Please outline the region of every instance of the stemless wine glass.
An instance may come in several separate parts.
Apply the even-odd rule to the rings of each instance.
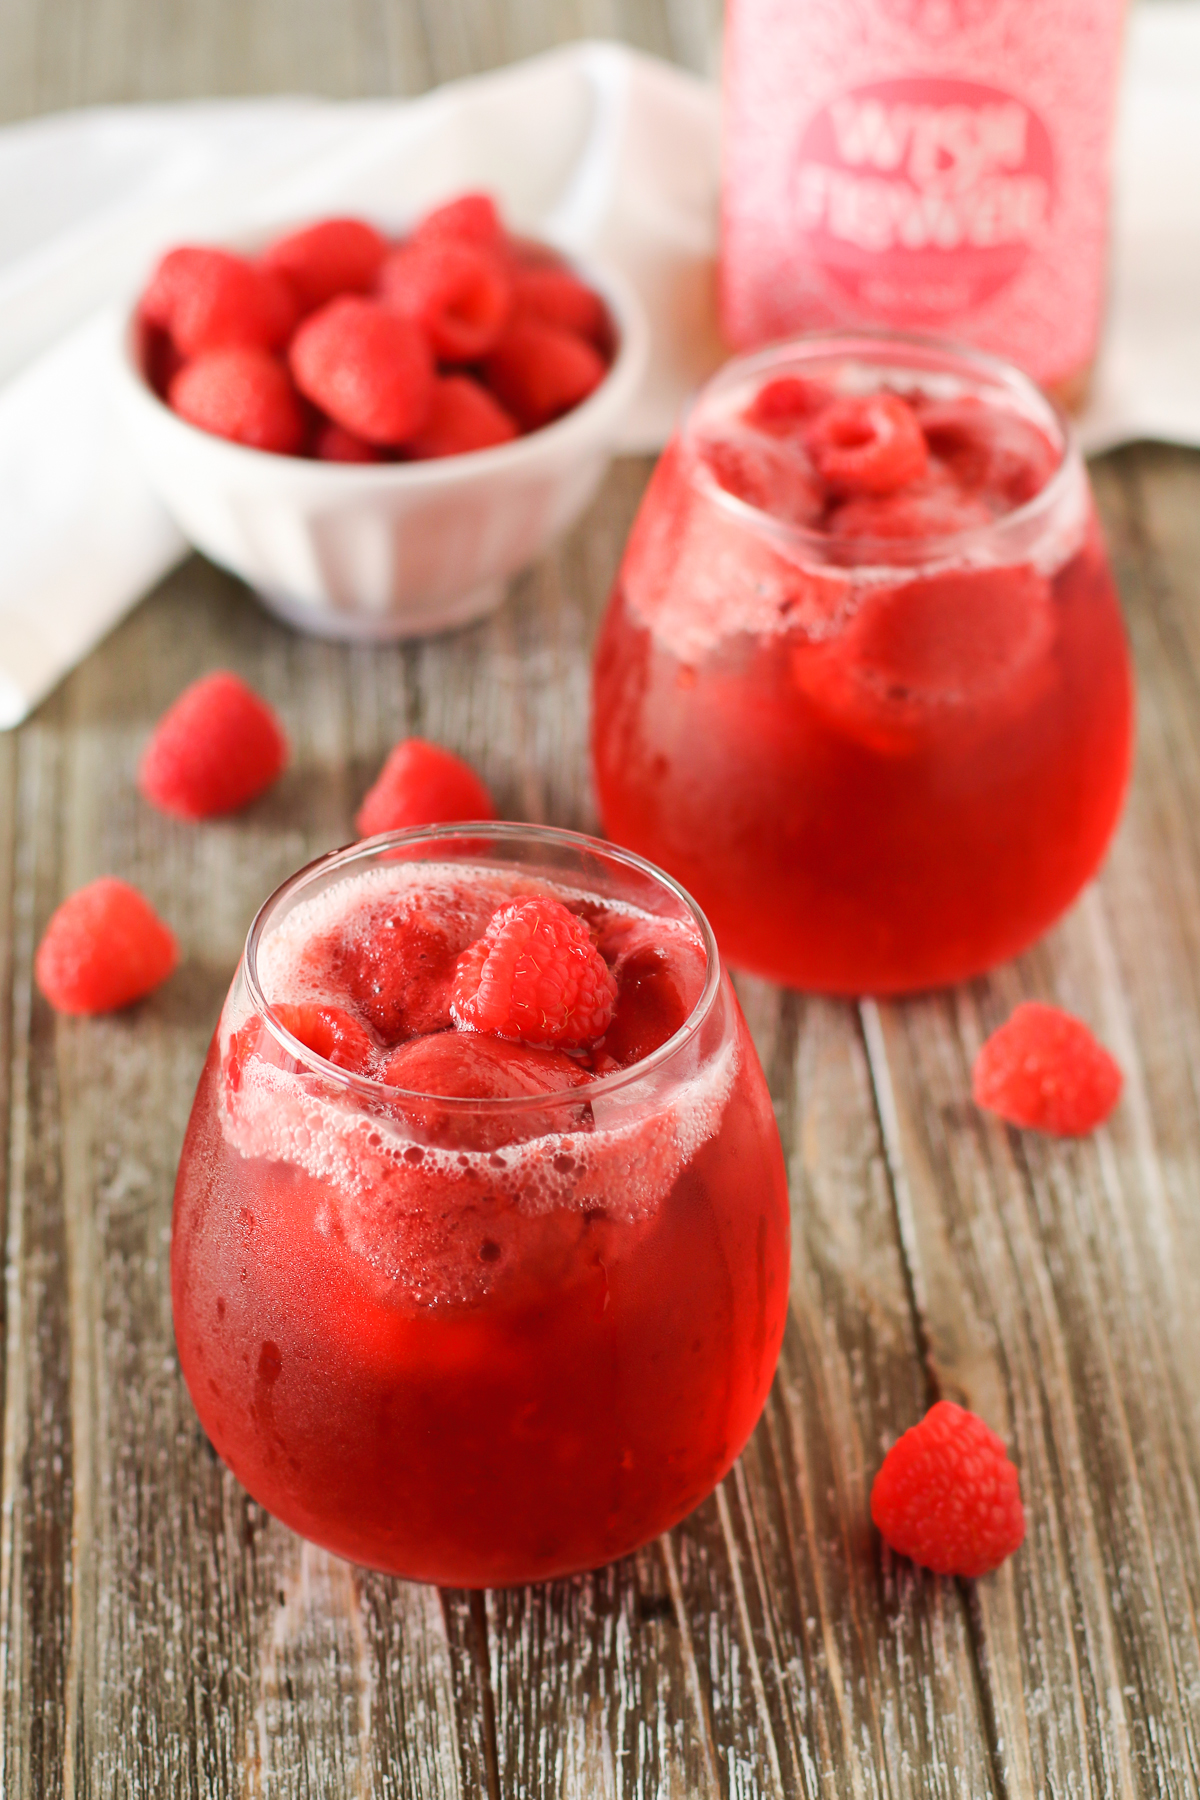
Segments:
[[[683,1517],[716,1485],[743,1447],[765,1401],[782,1337],[788,1290],[789,1220],[782,1151],[763,1075],[704,916],[676,883],[634,855],[568,832],[482,823],[389,835],[325,857],[284,882],[255,918],[200,1081],[177,1178],[172,1246],[172,1295],[180,1363],[202,1423],[217,1451],[258,1502],[301,1534],[354,1561],[409,1577],[464,1587],[518,1583],[590,1568],[627,1553]],[[626,1049],[692,981],[680,1027],[640,1059],[579,1084],[487,1099],[409,1091],[340,1066],[294,1035],[278,990],[317,992],[355,935],[330,930],[362,904],[383,927],[421,911],[421,931],[458,930],[481,896],[551,894],[590,922],[605,955],[613,944]],[[455,1050],[454,1031],[424,1041]]]
[[[669,870],[699,899],[731,964],[803,989],[847,994],[907,992],[964,979],[1024,949],[1060,915],[1098,866],[1117,821],[1130,767],[1132,692],[1121,615],[1082,463],[1062,413],[1017,369],[979,353],[901,334],[863,332],[802,338],[729,363],[697,398],[655,471],[628,545],[595,655],[593,740],[596,781],[606,831]],[[787,405],[803,410],[804,396],[906,396],[922,422],[929,462],[906,496],[858,495],[851,506],[814,500],[801,418],[789,440]]]

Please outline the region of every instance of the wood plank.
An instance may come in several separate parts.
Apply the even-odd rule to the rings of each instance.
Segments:
[[[976,1590],[981,1646],[1008,1782],[1014,1792],[1197,1793],[1200,1574],[1200,1416],[1196,1405],[1200,1127],[1194,1102],[1161,1129],[1154,1090],[1166,1043],[1185,1043],[1195,1029],[1193,976],[1174,924],[1185,915],[1198,868],[1186,839],[1170,856],[1147,854],[1147,823],[1163,800],[1163,732],[1172,685],[1156,659],[1151,572],[1107,479],[1104,485],[1139,653],[1150,651],[1141,767],[1108,872],[1058,930],[1019,963],[943,997],[862,1011],[916,1296],[938,1390],[979,1410],[1008,1440],[1021,1470],[1031,1529],[1023,1552]],[[1107,1128],[1076,1144],[1016,1132],[978,1114],[969,1102],[969,1067],[980,1042],[1022,996],[1054,999],[1087,1019],[1119,1050],[1129,1078],[1128,1097]],[[1145,883],[1168,886],[1183,861],[1188,895],[1158,913],[1132,909],[1129,894]],[[1176,782],[1195,806],[1191,752],[1178,729],[1169,735]]]
[[[218,1464],[196,1423],[173,1357],[167,1277],[173,1171],[198,1069],[248,922],[264,891],[299,861],[347,836],[355,793],[342,757],[359,657],[300,640],[268,621],[229,580],[192,562],[85,665],[21,738],[14,998],[17,1051],[11,1114],[10,1297],[1,1591],[5,1629],[5,1792],[302,1796],[362,1793],[482,1794],[475,1722],[458,1720],[452,1652],[439,1600],[430,1591],[359,1575],[271,1522]],[[194,830],[157,816],[135,795],[135,757],[153,718],[198,667],[233,665],[277,702],[295,738],[296,763],[278,789],[249,814]],[[60,894],[112,869],[137,882],[178,930],[186,959],[177,977],[142,1006],[105,1019],[57,1020],[30,988],[31,949]],[[402,675],[404,652],[372,660],[376,684]]]
[[[779,994],[762,983],[738,983],[772,1085],[790,1166],[793,1201],[792,1307],[781,1364],[762,1425],[722,1492],[675,1532],[689,1626],[695,1639],[727,1794],[982,1795],[994,1792],[987,1718],[975,1680],[969,1613],[960,1590],[883,1556],[869,1517],[869,1489],[886,1444],[924,1412],[927,1395],[861,1037],[850,1006]]]
[[[1098,470],[1143,682],[1139,782],[1105,880],[1047,945],[1016,967],[941,1000],[854,1012],[742,984],[790,1152],[796,1249],[791,1316],[779,1378],[746,1457],[709,1504],[661,1543],[595,1577],[485,1597],[427,1591],[349,1569],[270,1522],[221,1469],[199,1432],[173,1361],[166,1282],[171,1180],[195,1075],[251,912],[284,873],[351,834],[356,803],[395,736],[425,730],[480,765],[508,814],[592,826],[585,754],[588,645],[649,465],[620,464],[582,528],[519,583],[497,619],[451,638],[396,650],[348,650],[294,637],[259,614],[236,584],[194,559],[0,753],[0,922],[9,948],[0,1021],[0,1097],[8,1178],[4,1452],[0,1520],[0,1786],[11,1794],[377,1796],[1196,1794],[1200,1764],[1200,1292],[1200,530],[1195,456],[1139,448]],[[0,118],[86,101],[289,88],[338,94],[411,91],[585,33],[610,34],[711,70],[719,7],[709,0],[457,0],[403,7],[363,0],[350,12],[299,0],[9,2],[0,82]],[[868,1522],[869,1483],[885,1447],[938,1391],[968,1400],[1011,1438],[1030,1502],[1030,1544],[1004,1572],[970,1588],[925,1577],[881,1554]],[[136,800],[130,776],[147,724],[186,681],[215,664],[237,667],[281,708],[297,746],[293,768],[247,818],[193,830],[155,817]],[[1022,993],[1054,995],[1095,1022],[1127,1067],[1129,1093],[1110,1130],[1079,1147],[1038,1143],[981,1120],[965,1101],[970,1058],[983,1035]],[[67,889],[109,868],[138,879],[179,929],[187,960],[171,984],[129,1018],[56,1023],[31,990],[32,949],[50,908]]]

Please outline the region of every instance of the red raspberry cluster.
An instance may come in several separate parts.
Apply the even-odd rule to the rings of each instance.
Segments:
[[[485,449],[545,426],[583,401],[602,382],[612,355],[613,333],[605,305],[552,250],[508,234],[489,195],[468,193],[428,213],[404,241],[393,244],[368,222],[352,218],[327,219],[278,239],[256,260],[217,248],[179,247],[163,257],[140,300],[145,372],[155,389],[182,418],[205,431],[260,450],[346,463],[421,460]]]

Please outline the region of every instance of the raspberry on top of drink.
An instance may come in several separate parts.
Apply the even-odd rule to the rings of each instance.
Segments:
[[[1021,373],[981,354],[913,337],[868,332],[797,340],[730,363],[700,394],[657,467],[636,520],[596,649],[593,740],[598,796],[607,834],[670,869],[699,899],[732,963],[795,986],[844,993],[905,991],[964,978],[1018,952],[1051,923],[1095,870],[1115,823],[1129,768],[1131,691],[1119,610],[1082,463],[1059,412]]]
[[[636,1547],[698,1504],[737,1456],[762,1406],[778,1352],[787,1300],[787,1183],[766,1085],[706,924],[675,884],[619,850],[535,828],[478,824],[370,841],[300,873],[259,914],[201,1080],[179,1174],[171,1258],[180,1361],[206,1431],[231,1468],[269,1511],[341,1555],[417,1578],[472,1585],[529,1580],[597,1565]],[[506,861],[505,851],[527,842],[570,854]]]

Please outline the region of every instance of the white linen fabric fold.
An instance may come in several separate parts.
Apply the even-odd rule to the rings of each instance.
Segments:
[[[684,397],[722,358],[713,305],[719,170],[719,102],[714,87],[617,44],[587,42],[408,101],[327,102],[292,98],[95,109],[0,130],[0,386],[0,728],[12,727],[186,551],[182,539],[146,486],[109,417],[103,345],[115,304],[127,303],[160,252],[174,242],[234,239],[332,211],[359,211],[399,230],[425,207],[466,187],[494,191],[514,227],[617,266],[639,290],[651,321],[650,375],[626,422],[624,449],[660,448]],[[1133,13],[1119,143],[1112,313],[1092,406],[1081,427],[1089,449],[1149,435],[1200,445],[1200,193],[1186,172],[1200,166],[1200,9],[1179,0],[1146,0]]]

